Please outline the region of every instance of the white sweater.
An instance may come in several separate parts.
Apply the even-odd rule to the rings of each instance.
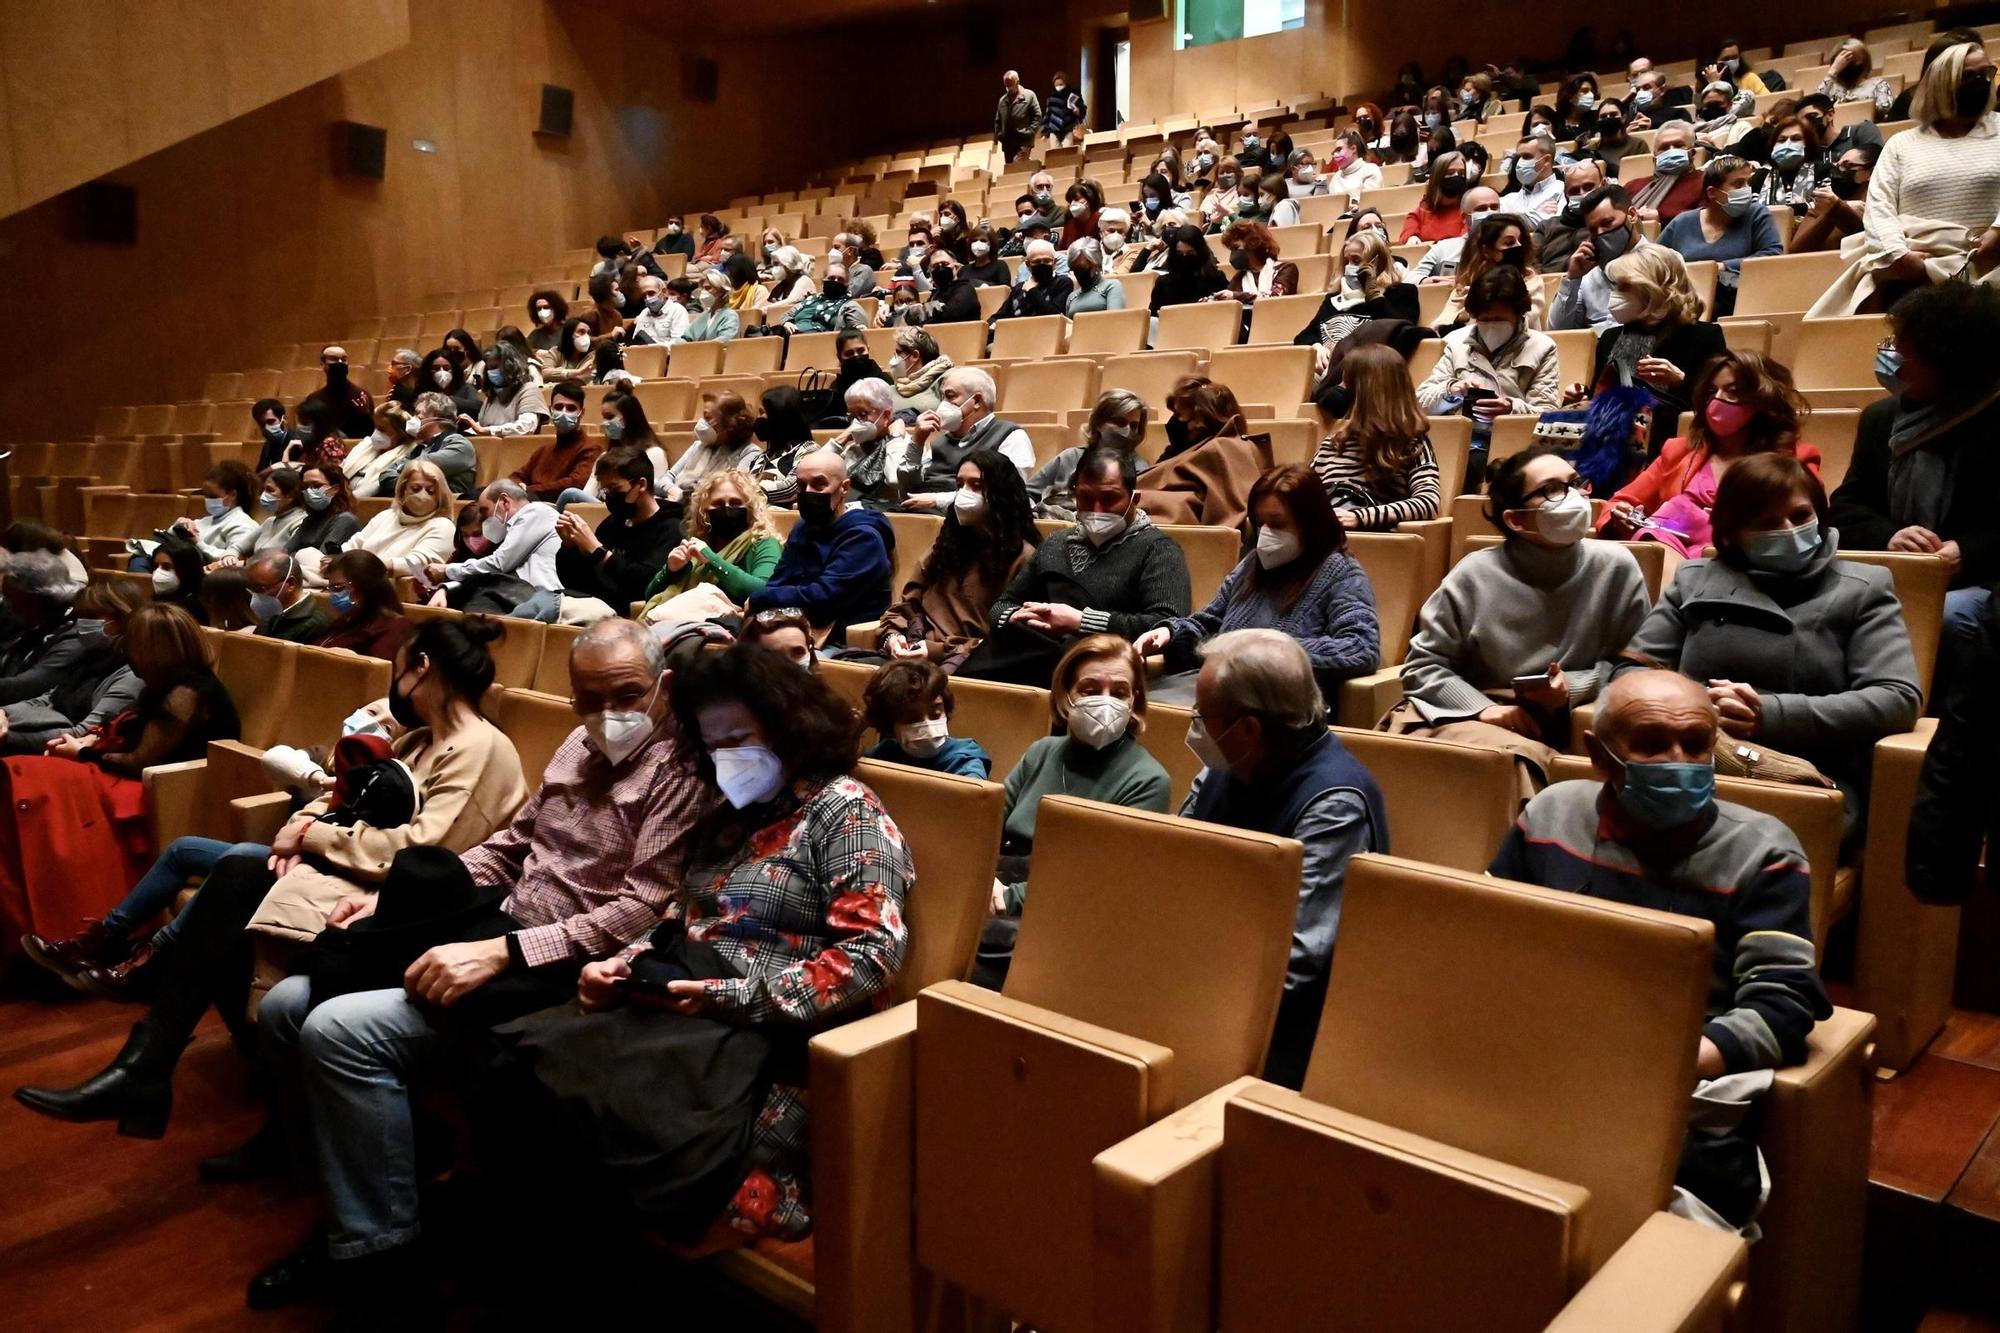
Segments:
[[[1869,186],[1863,218],[1871,255],[1883,263],[1893,262],[1911,249],[1900,219],[1918,218],[1964,226],[1971,234],[1970,245],[1977,245],[1978,235],[2000,219],[2000,115],[1989,114],[1964,138],[1948,139],[1923,125],[1888,139]]]

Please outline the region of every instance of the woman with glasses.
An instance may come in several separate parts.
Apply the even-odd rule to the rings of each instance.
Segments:
[[[1422,608],[1403,671],[1404,701],[1384,719],[1381,729],[1510,751],[1515,757],[1524,801],[1546,784],[1549,766],[1569,741],[1571,708],[1594,699],[1650,607],[1637,561],[1614,542],[1587,542],[1592,512],[1588,486],[1551,443],[1495,461],[1488,471],[1486,517],[1504,538],[1498,547],[1475,550],[1454,566]]]
[[[810,672],[816,672],[817,654],[811,626],[806,613],[796,607],[766,609],[755,613],[745,620],[738,640],[743,644],[761,646],[784,657],[794,665]]]

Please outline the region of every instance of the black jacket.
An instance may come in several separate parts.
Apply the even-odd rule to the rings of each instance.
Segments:
[[[2000,511],[1995,511],[1994,498],[2000,495],[2000,452],[1994,443],[2000,436],[2000,403],[1995,403],[1924,447],[1959,451],[1955,486],[1937,534],[1941,540],[1958,542],[1963,562],[1954,586],[1986,586],[2000,579]],[[1829,522],[1840,530],[1844,548],[1856,550],[1887,550],[1890,537],[1909,524],[1890,513],[1889,482],[1892,461],[1889,437],[1897,401],[1887,397],[1863,409],[1847,474],[1831,498]]]
[[[681,541],[680,517],[663,509],[650,519],[634,524],[616,516],[607,516],[594,531],[602,548],[589,555],[565,544],[557,553],[557,571],[565,590],[573,595],[603,599],[618,615],[628,615],[631,604],[644,599],[646,589],[664,566],[667,554]]]
[[[1399,320],[1412,324],[1418,323],[1420,316],[1418,292],[1415,283],[1398,283],[1385,290],[1381,295],[1356,306],[1339,309],[1333,304],[1336,293],[1329,293],[1307,323],[1292,340],[1295,346],[1317,346],[1321,341],[1321,326],[1337,314],[1367,320],[1384,319]]]
[[[1989,599],[1963,656],[1957,661],[1948,694],[1940,700],[1940,723],[1926,753],[1908,831],[1906,881],[1917,898],[1934,903],[1962,903],[1973,889],[1982,840],[2000,848],[2000,785],[1992,781],[1992,756],[2000,750],[2000,694],[1992,686],[2000,676],[2000,596]]]
[[[1657,344],[1650,355],[1670,362],[1683,373],[1684,381],[1670,390],[1647,385],[1655,397],[1648,451],[1649,456],[1656,456],[1667,439],[1676,435],[1680,413],[1690,409],[1695,385],[1706,362],[1727,350],[1722,327],[1713,322],[1694,322],[1680,326]],[[1607,372],[1612,370],[1612,352],[1627,330],[1616,325],[1600,334],[1596,347],[1592,381],[1594,387],[1605,387]]]
[[[929,299],[917,308],[922,311],[921,324],[931,324],[980,321],[981,317],[979,298],[973,284],[960,276],[942,290],[934,289]]]
[[[1190,272],[1169,268],[1155,282],[1149,305],[1155,315],[1166,306],[1193,303],[1227,287],[1227,280],[1219,270],[1211,267]]]
[[[1011,289],[1007,299],[996,313],[995,319],[1066,314],[1068,296],[1074,291],[1074,282],[1069,276],[1059,275],[1049,282],[1040,284],[1031,290],[1026,287],[1025,269],[1023,282]]]

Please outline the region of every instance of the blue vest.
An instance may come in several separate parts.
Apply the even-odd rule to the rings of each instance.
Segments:
[[[1189,817],[1273,836],[1291,837],[1306,806],[1325,792],[1344,789],[1356,792],[1366,804],[1372,832],[1368,849],[1382,854],[1390,851],[1386,815],[1378,785],[1373,778],[1329,730],[1303,752],[1289,770],[1258,783],[1246,783],[1224,770],[1208,769]]]

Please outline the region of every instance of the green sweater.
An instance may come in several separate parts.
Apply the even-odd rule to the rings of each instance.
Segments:
[[[678,592],[702,583],[715,583],[734,602],[740,604],[767,584],[780,559],[783,544],[773,538],[765,538],[753,543],[741,567],[731,562],[712,549],[702,554],[700,567],[692,580],[685,580],[688,570],[672,571],[663,567],[647,590],[646,600],[650,601],[671,586],[686,583]]]
[[[1171,784],[1168,774],[1131,732],[1103,750],[1095,750],[1062,734],[1035,741],[1005,779],[1004,832],[1009,844],[1018,847],[1033,843],[1040,800],[1047,795],[1070,795],[1125,807],[1165,813],[1170,809]],[[1018,913],[1025,894],[1025,884],[1008,887],[1009,910]]]

